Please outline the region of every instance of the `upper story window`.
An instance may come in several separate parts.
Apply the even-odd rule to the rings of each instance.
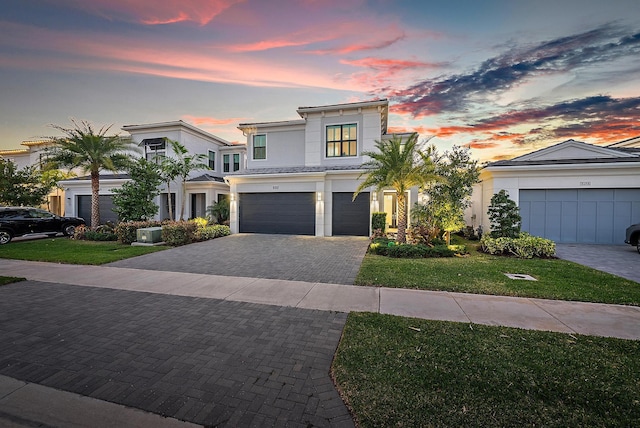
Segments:
[[[208,151],[208,163],[209,169],[214,170],[215,170],[215,157],[216,153],[213,151]]]
[[[166,156],[166,138],[162,137],[160,138],[151,138],[142,140],[142,145],[144,145],[145,155],[146,160],[152,162],[159,164]]]
[[[240,168],[240,154],[233,154],[233,165],[231,165],[231,158],[229,154],[224,154],[223,157],[223,172],[230,172],[231,170],[231,166],[233,166],[232,172],[233,171],[238,171]]]
[[[266,159],[266,134],[259,134],[253,136],[253,148],[252,146],[253,154],[253,160],[262,160]]]
[[[340,157],[357,156],[357,124],[345,124],[343,125],[333,125],[327,126],[326,147],[326,157]]]

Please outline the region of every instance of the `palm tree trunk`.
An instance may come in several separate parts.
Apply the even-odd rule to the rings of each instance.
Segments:
[[[172,203],[172,199],[170,189],[170,182],[167,182],[167,200],[169,216],[170,220],[172,221],[174,220],[173,216]]]
[[[407,212],[406,209],[406,194],[403,192],[397,192],[398,214],[398,231],[397,235],[396,242],[401,243],[406,243]]]
[[[91,204],[91,227],[94,228],[98,227],[100,224],[100,215],[99,192],[99,171],[91,171],[91,187],[92,191]]]
[[[182,220],[184,216],[184,212],[186,196],[186,180],[183,179],[182,184],[182,190],[181,205],[180,216],[179,220]]]

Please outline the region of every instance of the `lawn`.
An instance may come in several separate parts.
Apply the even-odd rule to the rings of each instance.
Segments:
[[[0,258],[50,262],[91,265],[99,265],[170,248],[163,246],[137,246],[125,245],[114,242],[82,241],[71,240],[67,238],[44,239],[15,242],[0,246]]]
[[[468,245],[471,253],[465,257],[418,259],[397,259],[374,255],[366,255],[356,280],[356,285],[366,285],[498,295],[622,304],[640,306],[640,284],[620,277],[599,271],[568,261],[557,259],[519,259],[511,257],[493,256],[478,252],[473,245]],[[538,281],[515,280],[507,278],[503,273],[526,274],[533,276]]]
[[[22,281],[25,279],[24,278],[0,276],[0,286],[16,282]]]
[[[640,341],[605,338],[415,319],[368,313],[350,313],[332,368],[338,386],[361,427],[427,426],[547,426],[570,427],[597,426],[640,426]]]

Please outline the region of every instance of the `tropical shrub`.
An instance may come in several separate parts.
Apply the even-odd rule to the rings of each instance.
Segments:
[[[457,254],[463,254],[468,251],[464,245],[454,246],[447,246],[443,244],[432,246],[421,244],[398,244],[394,241],[386,238],[378,238],[373,240],[369,247],[369,253],[396,258],[418,258],[441,257],[451,257]]]
[[[170,222],[167,222],[162,225],[162,232],[161,234],[163,242],[171,246],[179,246],[189,244],[196,241],[196,233],[197,227],[196,223],[189,221],[174,221]]]
[[[502,237],[494,238],[488,235],[483,235],[480,244],[480,250],[486,253],[496,255],[512,255],[517,257],[526,259],[537,258],[549,258],[555,256],[556,247],[555,243],[551,240],[539,237],[533,236],[523,231],[517,238]]]
[[[113,224],[105,224],[93,229],[86,226],[79,226],[76,228],[72,239],[76,240],[99,241],[117,241],[117,236],[115,232]]]
[[[212,225],[197,229],[195,233],[195,239],[198,241],[203,241],[217,238],[230,235],[230,230],[229,226],[223,225]]]
[[[384,212],[373,212],[372,214],[372,218],[371,222],[372,228],[375,231],[379,229],[383,233],[385,232],[386,228],[386,215],[388,215]]]
[[[493,238],[506,237],[515,238],[519,235],[521,228],[521,217],[519,213],[519,209],[515,202],[511,200],[505,190],[501,190],[492,196],[490,205],[487,213],[490,220],[491,230],[491,235]]]

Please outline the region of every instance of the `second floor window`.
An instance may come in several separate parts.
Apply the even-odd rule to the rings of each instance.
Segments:
[[[253,160],[262,160],[266,159],[266,134],[253,135]]]
[[[166,155],[166,138],[151,138],[149,139],[143,139],[142,143],[145,149],[145,156],[146,160],[153,163],[160,164]]]
[[[357,124],[345,124],[343,125],[333,125],[327,126],[326,145],[326,157],[340,157],[357,156]]]
[[[238,171],[240,168],[240,154],[233,154],[233,171]]]
[[[230,155],[228,154],[224,154],[223,157],[223,172],[229,172],[230,170]]]
[[[208,151],[208,163],[209,169],[214,170],[215,170],[215,157],[216,153],[212,151]]]

